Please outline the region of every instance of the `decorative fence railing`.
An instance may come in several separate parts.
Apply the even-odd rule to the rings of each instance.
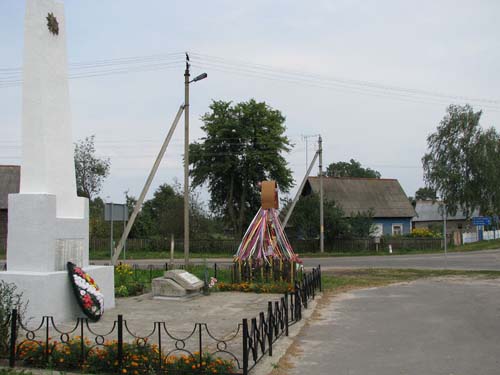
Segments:
[[[272,282],[283,282],[294,283],[300,276],[301,271],[296,262],[274,258],[270,258],[269,262],[259,261],[249,261],[249,260],[234,262],[231,271],[231,278],[233,283],[246,282],[263,282],[267,283]]]
[[[8,363],[10,367],[22,366],[48,368],[65,371],[78,370],[96,373],[116,373],[134,375],[145,373],[168,374],[210,374],[218,366],[217,374],[236,374],[247,375],[265,355],[273,356],[273,346],[282,335],[288,336],[290,327],[302,319],[302,308],[308,308],[309,299],[314,299],[316,292],[321,290],[321,271],[319,267],[304,275],[301,281],[296,282],[293,293],[286,293],[277,301],[268,302],[267,310],[259,313],[258,317],[246,318],[237,326],[236,330],[222,337],[218,337],[211,331],[206,323],[195,323],[192,330],[174,334],[165,322],[154,322],[151,331],[146,335],[137,335],[124,318],[119,314],[110,328],[103,328],[97,323],[90,323],[88,319],[80,318],[72,326],[56,324],[52,316],[44,316],[39,324],[35,326],[24,323],[15,309],[4,322],[0,322],[0,332],[4,333],[0,339],[0,359]]]

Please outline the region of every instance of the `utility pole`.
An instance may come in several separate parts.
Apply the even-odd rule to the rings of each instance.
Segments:
[[[445,268],[447,268],[447,208],[446,203],[443,202],[443,225],[444,244],[445,264]]]
[[[316,134],[312,135],[301,135],[302,140],[305,141],[306,145],[306,171],[309,165],[308,158],[308,139],[311,138],[320,136],[319,134]]]
[[[127,223],[126,227],[118,244],[114,251],[112,259],[112,264],[115,265],[124,246],[127,238],[144,201],[146,195],[153,180],[171,139],[184,109],[184,105],[181,105],[178,111],[167,135],[162,145],[145,184],[135,205],[132,213]]]
[[[185,125],[184,160],[184,263],[187,268],[189,261],[189,104],[189,95],[190,71],[189,56],[186,52],[186,67],[184,75],[185,81],[185,94],[184,109]]]
[[[318,142],[319,164],[319,170],[320,192],[320,252],[324,254],[324,215],[323,202],[324,198],[323,187],[323,181],[322,158],[322,138],[320,134],[318,137]]]
[[[292,202],[282,223],[283,228],[285,228],[290,217],[293,211],[295,206],[299,199],[306,182],[319,155],[319,149],[314,155],[314,156],[305,174],[300,186],[296,193],[295,197]]]

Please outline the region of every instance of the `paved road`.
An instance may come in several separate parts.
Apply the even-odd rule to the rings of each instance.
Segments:
[[[448,253],[447,257],[442,254],[393,255],[389,256],[374,256],[342,257],[308,258],[304,259],[304,265],[308,267],[320,265],[325,268],[407,268],[430,269],[441,269],[445,268],[456,269],[479,270],[500,270],[500,250],[487,250],[463,253]],[[146,259],[144,260],[134,260],[129,262],[145,265],[152,264],[160,265],[165,263],[165,260],[158,260]],[[227,263],[231,263],[231,259],[225,258],[221,259],[208,259],[209,264],[216,262],[220,264]],[[201,263],[202,259],[193,259],[193,261]],[[176,262],[182,263],[182,260],[176,260]],[[105,263],[104,260],[98,263]]]
[[[355,291],[332,298],[321,307],[319,316],[303,329],[301,336],[296,339],[296,349],[288,360],[294,368],[286,370],[287,374],[361,375],[371,374],[390,375],[498,375],[500,371],[500,280],[442,279],[438,280],[421,280],[410,283]]]
[[[324,267],[341,267],[350,268],[357,267],[364,268],[368,267],[381,268],[408,268],[431,269],[440,269],[445,268],[456,269],[479,270],[500,270],[500,250],[484,250],[486,251],[449,253],[446,257],[442,254],[393,255],[391,256],[373,256],[351,257],[338,257],[332,258],[310,259],[305,260],[305,265],[313,265],[320,264]]]
[[[403,268],[426,269],[442,269],[446,268],[453,269],[476,270],[500,270],[500,249],[496,250],[491,250],[455,253],[448,253],[447,257],[442,254],[393,255],[387,256],[332,257],[320,258],[308,258],[304,259],[304,265],[307,267],[317,266],[319,264],[324,268]],[[145,266],[152,264],[160,268],[168,260],[164,259],[145,259],[141,260],[132,260],[126,262]],[[207,261],[210,266],[214,262],[221,264],[232,262],[230,258],[223,258],[219,259],[208,259]],[[109,261],[91,261],[95,264],[109,264]],[[196,263],[202,263],[204,260],[195,258],[191,260]],[[183,264],[183,260],[177,258],[176,263]],[[4,264],[0,261],[0,268]]]

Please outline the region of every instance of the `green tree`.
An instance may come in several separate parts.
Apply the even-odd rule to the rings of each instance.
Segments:
[[[475,208],[479,208],[482,214],[490,214],[500,211],[500,193],[498,187],[500,183],[500,137],[494,128],[483,130],[479,123],[483,111],[475,112],[471,106],[450,105],[436,132],[427,137],[428,151],[422,159],[426,185],[437,192],[446,205],[448,213],[455,214],[460,207],[465,215],[470,216]]]
[[[148,236],[153,236],[170,237],[171,233],[177,238],[181,237],[183,233],[183,195],[168,184],[161,184],[154,193],[152,199],[148,200],[144,203],[141,211],[140,224],[144,229]]]
[[[373,178],[380,178],[381,174],[377,171],[367,167],[367,168],[362,167],[360,162],[350,158],[350,162],[342,162],[332,163],[328,166],[326,171],[326,175],[330,177],[350,177]]]
[[[104,179],[109,175],[110,166],[110,162],[109,158],[100,158],[95,155],[95,136],[93,135],[75,143],[74,159],[76,176],[77,190],[78,195],[86,197],[91,200],[98,195],[101,190]]]
[[[109,237],[109,224],[104,221],[104,202],[99,196],[89,201],[89,234],[91,238],[105,238]]]
[[[286,129],[284,125],[285,119],[281,112],[270,107],[265,102],[258,102],[252,100],[234,105],[230,102],[220,101],[213,101],[208,112],[202,118],[204,124],[202,128],[206,134],[201,143],[196,142],[190,145],[190,163],[192,167],[190,173],[193,178],[193,188],[207,183],[210,194],[210,209],[223,218],[237,236],[241,235],[260,205],[260,191],[259,182],[265,180],[276,180],[281,191],[287,193],[293,184],[292,173],[282,155],[290,150],[291,146],[289,139],[284,134]]]
[[[336,205],[334,201],[324,200],[324,211],[325,241],[331,241],[338,238],[364,238],[370,235],[373,222],[373,212],[359,212],[346,218],[344,211]],[[320,199],[318,194],[312,193],[299,199],[289,220],[290,225],[287,231],[292,236],[305,239],[314,239],[319,238],[319,225],[320,211],[319,209]],[[282,211],[286,212],[286,208]]]
[[[173,234],[175,238],[182,238],[184,229],[183,214],[183,194],[181,187],[177,182],[172,185],[166,184],[160,185],[154,193],[153,198],[144,202],[143,206],[133,226],[129,235],[130,238],[170,237]],[[192,192],[190,196],[190,234],[192,239],[204,238],[208,235],[216,234],[222,230],[217,226],[216,220],[210,217],[203,209],[202,204],[197,194]],[[126,202],[130,216],[137,202],[137,200],[127,192],[125,192]]]
[[[423,187],[418,189],[415,193],[415,200],[433,200],[433,201],[437,200],[437,194],[435,190],[431,188],[427,187]]]

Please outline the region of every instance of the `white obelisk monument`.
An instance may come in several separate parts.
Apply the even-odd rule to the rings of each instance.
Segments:
[[[0,272],[0,279],[16,284],[28,302],[28,317],[54,316],[55,320],[69,320],[82,316],[71,288],[65,265],[69,260],[82,267],[94,278],[104,294],[105,310],[115,307],[113,267],[89,266],[89,253],[88,198],[77,197],[70,110],[64,8],[61,2],[53,0],[26,0],[24,47],[21,180],[20,193],[9,195],[8,210],[7,272]]]

